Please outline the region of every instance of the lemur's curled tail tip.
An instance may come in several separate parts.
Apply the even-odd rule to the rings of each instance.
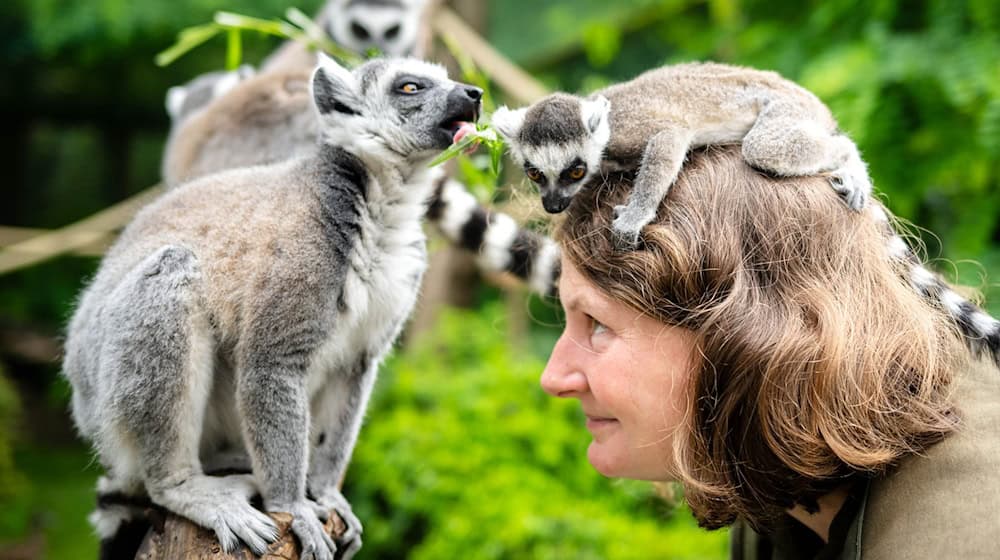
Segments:
[[[960,332],[971,352],[978,356],[984,353],[988,353],[993,362],[1000,366],[1000,322],[971,301],[957,293],[934,273],[926,268],[904,240],[895,231],[890,222],[887,212],[877,203],[870,203],[868,208],[876,222],[883,224],[889,234],[888,251],[891,258],[909,263],[908,281],[921,296],[944,309]]]

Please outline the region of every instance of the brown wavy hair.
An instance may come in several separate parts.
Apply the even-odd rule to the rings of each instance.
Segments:
[[[952,373],[966,354],[954,326],[940,309],[920,297],[906,282],[907,264],[889,258],[885,228],[869,212],[851,212],[823,177],[772,178],[745,165],[736,146],[693,152],[635,251],[615,252],[609,235],[615,205],[622,204],[631,187],[628,177],[615,176],[578,194],[556,231],[567,259],[602,292],[665,323],[694,330],[703,359],[689,386],[689,407],[675,437],[674,456],[668,459],[700,524],[710,529],[729,525],[739,516],[764,529],[795,503],[813,507],[817,497],[857,477],[881,473],[946,436],[959,422],[948,398]]]

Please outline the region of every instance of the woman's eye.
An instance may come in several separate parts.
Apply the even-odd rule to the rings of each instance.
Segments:
[[[411,82],[412,83],[406,83],[402,85],[399,89],[401,92],[409,94],[417,93],[421,89],[419,85]]]
[[[582,165],[579,165],[572,168],[569,172],[569,177],[574,180],[580,180],[585,176],[586,172],[586,166]]]
[[[591,336],[605,333],[609,330],[607,327],[597,320],[591,317],[590,319],[591,325]]]

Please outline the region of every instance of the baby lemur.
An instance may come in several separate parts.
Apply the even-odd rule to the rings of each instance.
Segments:
[[[99,485],[102,492],[140,496],[214,531],[226,551],[243,542],[259,555],[275,537],[275,524],[249,504],[249,497],[259,491],[266,510],[292,513],[292,530],[303,546],[302,558],[332,559],[337,545],[323,532],[319,514],[334,508],[347,521],[355,537],[346,544],[349,557],[360,544],[360,525],[336,486],[352,450],[378,367],[412,309],[428,259],[421,224],[432,183],[417,180],[430,158],[451,144],[455,129],[477,118],[482,91],[448,79],[442,67],[411,59],[373,60],[349,72],[324,56],[310,81],[320,135],[314,153],[275,164],[222,171],[173,189],[139,213],[105,257],[95,277],[82,294],[68,329],[63,370],[73,387],[72,414],[79,431],[94,444],[106,474]],[[211,468],[251,464],[252,475],[205,476]],[[121,520],[108,515],[96,520],[102,536],[115,532]]]
[[[510,145],[510,151],[532,181],[538,184],[545,209],[554,214],[566,209],[575,193],[604,168],[637,169],[634,187],[626,204],[616,209],[617,215],[613,225],[616,242],[622,249],[636,246],[642,227],[649,223],[676,177],[691,147],[741,142],[743,156],[750,165],[778,176],[798,176],[829,173],[832,184],[855,210],[862,207],[871,189],[867,171],[854,143],[838,130],[836,122],[826,106],[811,93],[775,73],[715,63],[689,63],[653,69],[628,82],[614,85],[585,98],[559,93],[548,96],[529,107],[515,110],[500,108],[493,116],[492,123]]]
[[[629,82],[608,87],[585,99],[557,92],[524,109],[500,108],[493,116],[493,124],[509,143],[511,153],[538,186],[547,212],[558,213],[568,206],[575,194],[604,169],[636,170],[635,185],[626,205],[617,207],[613,233],[620,249],[635,247],[642,227],[649,223],[676,178],[689,149],[705,145],[742,142],[742,154],[749,165],[776,175],[789,177],[827,173],[833,186],[854,210],[864,207],[872,188],[866,168],[854,143],[837,130],[835,121],[826,106],[806,90],[770,72],[713,63],[691,63],[654,69]],[[985,352],[1000,364],[1000,322],[960,295],[926,268],[892,227],[881,204],[869,205],[872,216],[885,225],[888,256],[909,262],[909,284],[925,298],[947,311],[969,347],[976,353]]]

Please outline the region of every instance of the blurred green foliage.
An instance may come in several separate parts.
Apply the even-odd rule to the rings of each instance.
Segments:
[[[20,410],[19,401],[12,385],[0,367],[0,504],[12,502],[21,494],[25,484],[23,476],[18,473],[14,465],[13,449],[16,424]],[[0,510],[0,535],[12,533],[18,520],[12,520]]]
[[[493,303],[477,311],[449,311],[442,315],[437,327],[390,361],[381,378],[347,478],[347,495],[365,525],[365,557],[378,558],[574,559],[725,558],[726,533],[708,533],[697,528],[686,509],[671,510],[648,483],[608,481],[585,462],[586,444],[591,440],[576,402],[551,398],[539,390],[538,380],[544,362],[505,341],[504,308]]]

